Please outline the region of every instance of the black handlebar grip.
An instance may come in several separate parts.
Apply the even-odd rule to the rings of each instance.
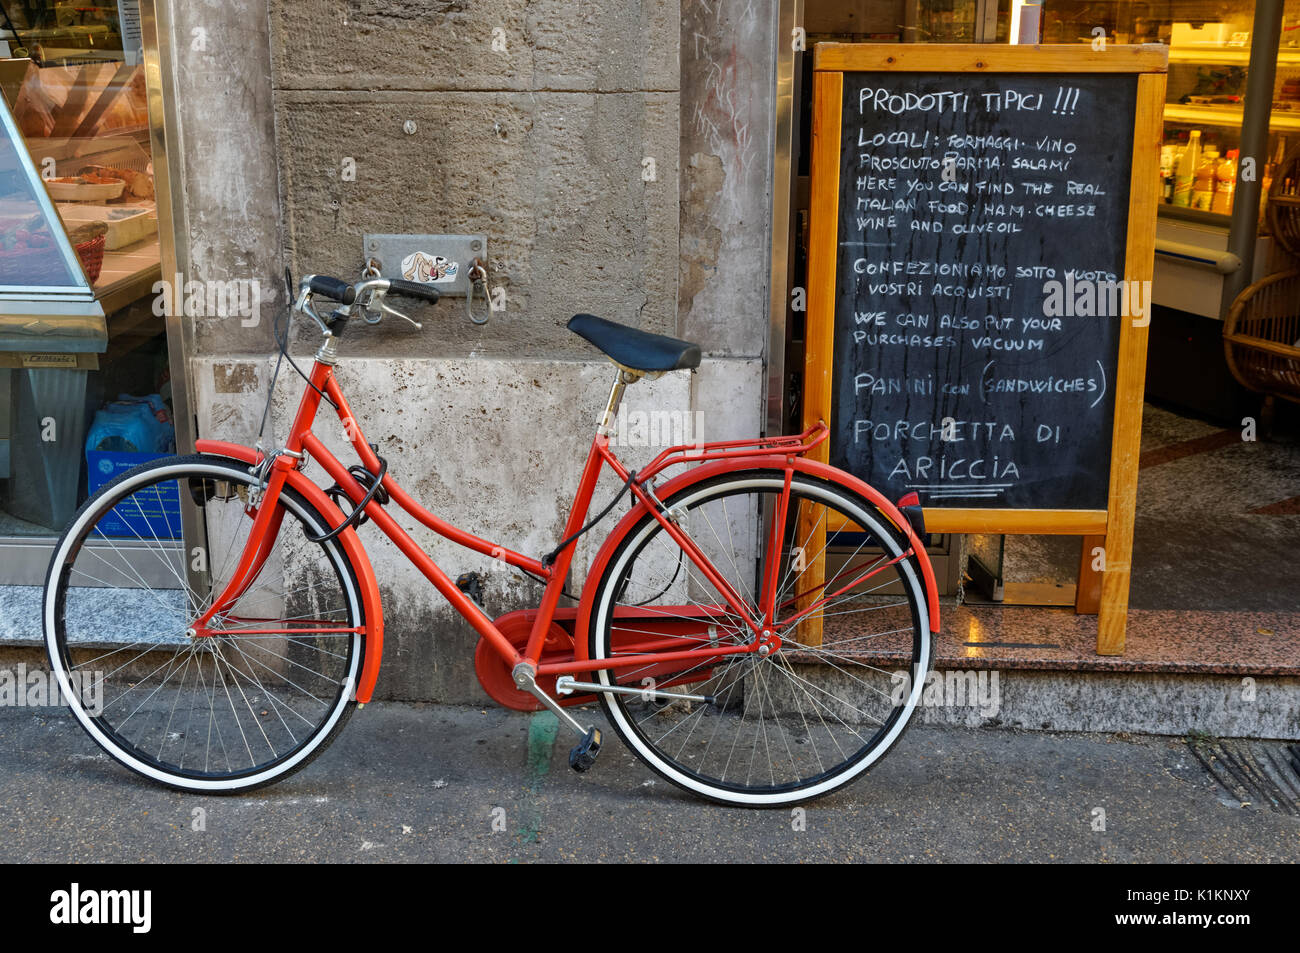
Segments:
[[[426,284],[396,279],[391,280],[388,293],[419,299],[432,303],[438,302],[440,298],[440,291]]]
[[[354,287],[349,283],[338,278],[322,275],[311,275],[308,283],[311,291],[350,306],[354,302],[356,294]]]

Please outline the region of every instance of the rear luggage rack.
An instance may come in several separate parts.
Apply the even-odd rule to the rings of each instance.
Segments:
[[[637,482],[642,483],[666,468],[676,465],[741,457],[764,456],[800,456],[826,440],[830,430],[822,420],[800,434],[737,440],[678,445],[665,449],[648,464],[637,472]]]

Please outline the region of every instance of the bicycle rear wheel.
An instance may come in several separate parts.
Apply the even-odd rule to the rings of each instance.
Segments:
[[[752,470],[723,475],[677,492],[664,505],[755,615],[767,570],[776,561],[775,629],[781,648],[768,655],[751,652],[598,672],[599,683],[642,689],[642,695],[601,693],[602,703],[614,729],[642,760],[672,783],[717,802],[749,806],[785,806],[825,794],[861,776],[897,742],[917,706],[933,654],[923,576],[906,539],[872,503],[839,485],[799,474],[793,477],[779,549],[768,551],[786,476],[781,470]],[[589,638],[592,658],[612,658],[646,651],[751,646],[757,637],[655,519],[648,514],[616,545],[595,597]],[[646,688],[700,696],[707,701],[663,701]],[[826,530],[825,545],[813,550],[812,543]],[[812,574],[816,564],[825,567],[820,582]]]
[[[158,459],[128,472],[83,504],[57,543],[47,576],[43,607],[48,657],[66,701],[80,724],[110,756],[133,771],[177,789],[228,794],[263,786],[303,767],[330,742],[355,707],[352,696],[364,650],[364,617],[357,579],[338,540],[317,544],[306,538],[329,530],[328,520],[300,495],[285,487],[277,504],[284,513],[275,543],[255,579],[201,632],[193,624],[232,579],[260,504],[247,465],[232,460],[198,455]],[[182,540],[182,507],[197,507],[198,540]]]

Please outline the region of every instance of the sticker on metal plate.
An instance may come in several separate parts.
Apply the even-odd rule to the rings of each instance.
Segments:
[[[443,297],[465,297],[471,292],[475,260],[488,262],[487,235],[481,234],[364,234],[363,239],[362,260],[368,262],[378,274],[372,276],[426,283],[437,288]]]
[[[401,271],[404,278],[409,281],[434,284],[447,284],[454,283],[459,272],[458,263],[439,255],[435,255],[422,251],[418,251],[406,256],[401,263]]]

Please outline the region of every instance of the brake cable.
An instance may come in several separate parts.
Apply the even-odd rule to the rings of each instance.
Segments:
[[[266,428],[275,388],[283,362],[287,360],[300,377],[328,403],[337,410],[337,405],[319,388],[313,383],[308,375],[303,372],[288,352],[288,317],[292,312],[292,303],[294,299],[294,290],[291,270],[286,266],[284,270],[287,298],[290,303],[290,308],[286,315],[286,325],[283,338],[279,329],[280,317],[278,312],[273,320],[272,328],[279,355],[268,387],[266,400],[261,418],[255,446],[263,458],[260,464],[259,484],[264,484],[270,471],[270,464],[281,451],[277,451],[267,454],[262,447],[262,441]]]
[[[327,403],[337,411],[338,407],[326,393],[312,382],[309,375],[305,373],[288,352],[288,333],[289,327],[287,315],[283,337],[280,332],[280,319],[278,314],[273,320],[273,332],[280,355],[273,373],[258,435],[259,444],[264,431],[269,414],[275,384],[283,361],[287,360],[291,366],[306,383]],[[292,313],[292,303],[295,298],[291,270],[286,266],[284,272],[287,294],[290,305],[288,315]]]
[[[275,386],[285,355],[284,349],[279,349],[279,353],[268,389],[267,397],[257,435],[256,445],[260,449],[268,418]],[[279,344],[278,323],[278,314],[273,321],[273,334]],[[289,270],[286,266],[285,273],[286,281],[291,283]]]
[[[637,471],[631,471],[622,489],[599,514],[580,530],[562,542],[553,550],[542,558],[541,563],[548,568],[552,565],[556,557],[569,545],[591,529],[618,503],[627,492],[637,475]],[[634,607],[644,606],[664,595],[670,589],[680,573],[684,564],[685,552],[679,548],[677,564],[672,576],[660,591],[641,601],[629,604]],[[545,584],[546,580],[521,569],[528,576],[538,582]],[[567,589],[562,589],[563,595],[577,602],[580,597],[569,593]],[[618,598],[625,592],[628,579],[625,579]]]
[[[541,561],[543,566],[549,568],[561,552],[600,522],[618,503],[628,491],[639,472],[634,470],[629,472],[627,479],[618,494],[592,519],[582,528],[559,544],[550,552],[543,556]]]

